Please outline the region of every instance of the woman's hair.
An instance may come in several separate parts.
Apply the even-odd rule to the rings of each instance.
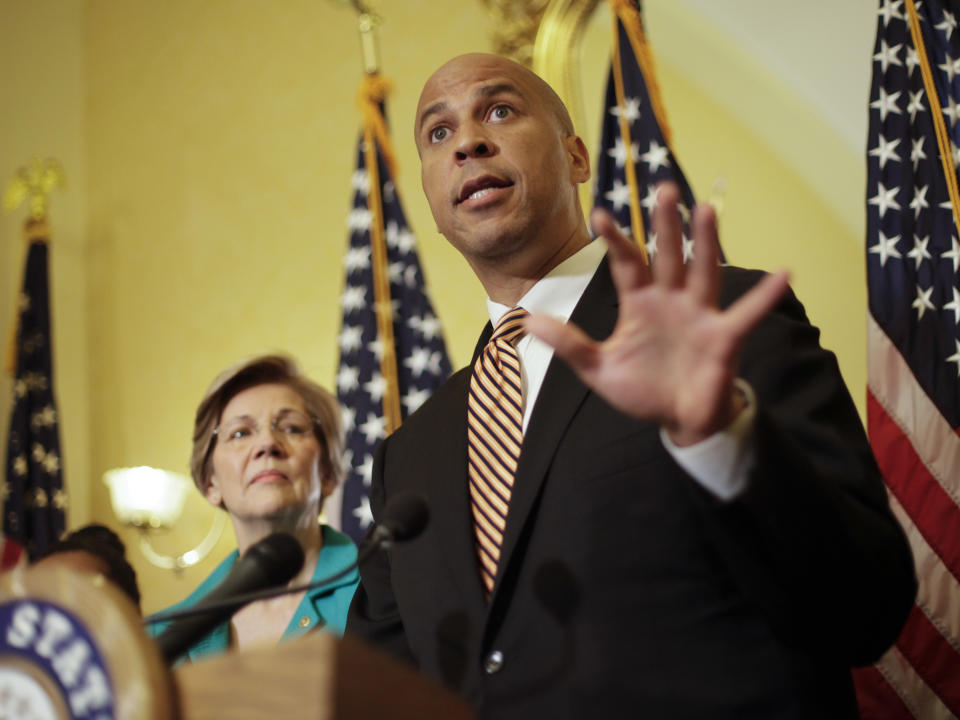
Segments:
[[[325,480],[332,483],[334,487],[340,483],[344,475],[342,460],[343,443],[339,406],[335,398],[321,386],[304,376],[293,359],[284,355],[263,355],[243,361],[224,370],[216,377],[204,395],[196,411],[190,467],[193,480],[200,491],[204,493],[211,473],[211,459],[216,440],[215,432],[224,409],[231,399],[239,393],[254,386],[271,383],[278,383],[290,387],[301,397],[308,412],[314,421],[314,432],[322,448],[321,469]]]
[[[135,571],[125,557],[125,546],[118,536],[111,529],[99,524],[90,524],[72,531],[46,549],[36,561],[62,553],[81,551],[100,559],[107,566],[107,578],[128,595],[139,610],[140,596]]]

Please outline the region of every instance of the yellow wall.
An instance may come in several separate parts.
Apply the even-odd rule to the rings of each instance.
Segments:
[[[4,176],[33,153],[54,154],[64,161],[72,183],[53,203],[56,369],[74,526],[94,519],[115,525],[100,476],[108,468],[143,463],[186,473],[194,405],[215,372],[244,355],[278,349],[295,354],[313,377],[332,387],[335,370],[343,255],[359,118],[354,99],[361,76],[358,36],[350,9],[319,0],[286,0],[282,3],[230,0],[155,3],[109,0],[52,4],[3,2],[5,20],[0,29],[1,98],[14,112],[0,114],[0,171]],[[767,268],[788,265],[814,320],[825,327],[825,343],[839,350],[844,371],[857,397],[863,384],[863,283],[860,241],[825,208],[814,192],[725,108],[715,105],[677,69],[664,66],[661,73],[677,149],[699,195],[706,196],[717,174],[729,182],[722,219],[725,250],[736,263]],[[388,104],[401,172],[398,181],[455,365],[466,362],[485,317],[482,290],[466,266],[436,232],[419,189],[419,169],[411,138],[412,117],[422,80],[441,62],[459,52],[488,49],[489,22],[480,2],[397,1],[380,4],[387,18],[380,34],[384,70],[396,87]],[[211,559],[179,577],[150,568],[135,548],[136,536],[125,531],[150,611],[183,597],[233,545],[225,536]],[[0,333],[6,338],[20,269],[19,219],[5,218],[0,226],[4,286],[0,298]],[[211,513],[198,495],[192,497],[180,529],[155,543],[160,550],[179,551],[202,538]],[[39,36],[48,51],[39,70],[29,54]],[[9,414],[9,383],[3,381],[0,411]],[[604,79],[603,59],[585,73]]]

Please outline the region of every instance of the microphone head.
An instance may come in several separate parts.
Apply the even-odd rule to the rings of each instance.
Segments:
[[[401,492],[390,499],[385,507],[380,525],[387,528],[390,532],[393,540],[401,542],[412,539],[420,534],[429,521],[429,511],[426,502],[419,496],[413,493]]]
[[[288,582],[301,570],[304,562],[304,553],[298,540],[288,533],[274,533],[249,547],[242,559],[251,561],[264,575],[264,585],[279,585]]]

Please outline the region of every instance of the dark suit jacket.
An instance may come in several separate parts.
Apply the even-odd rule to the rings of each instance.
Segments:
[[[418,665],[426,673],[455,688],[491,718],[614,717],[742,719],[857,717],[848,667],[876,659],[896,638],[916,591],[912,561],[903,533],[889,511],[881,479],[832,353],[823,350],[798,301],[790,295],[750,336],[743,350],[739,374],[753,386],[759,403],[754,432],[758,461],[745,493],[730,503],[720,503],[677,466],[661,444],[656,425],[623,416],[586,388],[559,358],[551,363],[525,435],[511,502],[497,580],[489,605],[484,600],[473,541],[466,465],[466,399],[471,369],[461,370],[380,447],[375,461],[371,500],[375,518],[394,493],[413,490],[428,500],[432,520],[423,535],[365,563],[346,630]],[[596,339],[608,337],[617,319],[617,298],[604,260],[570,319]],[[760,273],[724,268],[723,303],[740,295],[760,277]]]

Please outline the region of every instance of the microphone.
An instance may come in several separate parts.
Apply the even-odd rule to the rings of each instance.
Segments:
[[[290,534],[278,533],[269,536],[251,546],[239,559],[226,578],[200,601],[190,616],[177,619],[159,635],[155,639],[166,661],[171,664],[195,642],[232,614],[237,606],[232,599],[266,587],[286,583],[301,570],[304,560],[303,551],[298,541]],[[165,617],[159,617],[153,621],[173,619],[172,614]]]
[[[143,621],[145,625],[160,622],[177,621],[156,638],[167,661],[172,662],[197,639],[228,617],[234,612],[248,603],[285,594],[309,591],[331,583],[348,574],[366,561],[377,549],[389,547],[392,542],[403,542],[414,538],[420,534],[429,521],[429,512],[426,502],[418,495],[401,491],[386,504],[381,522],[373,529],[355,561],[335,574],[303,585],[288,587],[283,585],[298,571],[303,562],[303,555],[297,542],[297,548],[300,552],[297,570],[278,579],[258,585],[220,592],[237,570],[243,557],[227,578],[196,605],[190,608],[155,614]],[[198,627],[204,627],[202,632],[196,631],[174,655],[167,652],[163,638],[188,618]],[[291,536],[277,533],[251,547],[243,558],[251,554],[258,545],[265,543],[272,538],[285,537],[296,542]]]
[[[387,503],[382,521],[378,524],[368,540],[371,546],[382,546],[387,549],[391,542],[402,542],[413,538],[420,534],[429,521],[429,512],[426,502],[419,496],[409,492],[400,492]]]

